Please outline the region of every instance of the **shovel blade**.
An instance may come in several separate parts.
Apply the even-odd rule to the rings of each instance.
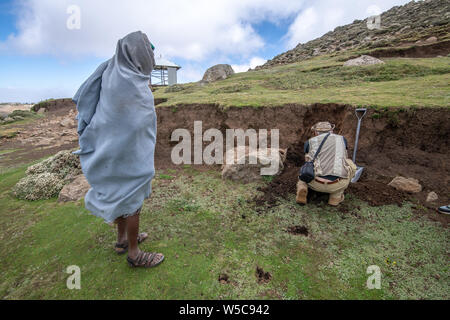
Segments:
[[[362,174],[364,167],[357,167],[357,169],[355,175],[352,179],[351,182],[353,183],[357,182],[360,178]]]

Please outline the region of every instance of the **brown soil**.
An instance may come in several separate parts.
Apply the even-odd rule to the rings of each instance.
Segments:
[[[0,150],[16,150],[12,152],[0,155],[0,167],[14,166],[30,162],[48,156],[55,154],[59,151],[77,148],[78,144],[78,138],[76,130],[76,119],[75,121],[76,109],[74,103],[69,99],[61,99],[48,102],[44,117],[30,123],[22,124],[12,124],[7,126],[17,132],[16,136],[12,138],[0,138]]]
[[[367,54],[376,58],[390,57],[416,58],[429,58],[439,56],[447,56],[450,52],[450,41],[444,41],[438,43],[419,45],[412,45],[411,47],[403,48],[396,47],[394,48],[384,48],[379,50],[375,50]]]
[[[449,159],[450,112],[448,108],[400,108],[381,112],[370,108],[362,123],[359,148],[357,158],[357,164],[365,167],[364,173],[359,182],[350,186],[348,192],[373,205],[400,204],[407,199],[412,199],[422,206],[434,208],[439,205],[450,203],[450,165]],[[335,104],[287,105],[276,107],[231,107],[225,110],[213,104],[210,105],[183,105],[157,108],[158,122],[158,135],[155,159],[157,168],[173,167],[170,156],[172,148],[177,142],[170,142],[172,132],[178,128],[184,128],[192,132],[194,121],[203,121],[203,131],[212,128],[219,128],[224,134],[227,128],[257,129],[271,129],[276,128],[280,130],[280,148],[288,148],[285,170],[262,190],[265,195],[255,201],[265,208],[276,205],[277,198],[295,194],[298,171],[304,160],[303,145],[306,140],[311,137],[310,126],[319,121],[329,121],[336,124],[335,132],[346,137],[349,144],[349,155],[352,154],[357,120],[352,106]],[[55,106],[45,113],[46,117],[20,128],[20,133],[14,138],[0,140],[0,150],[21,148],[21,151],[10,153],[0,157],[0,166],[25,162],[53,154],[59,150],[77,147],[76,127],[74,123],[67,127],[61,127],[60,122],[63,117],[75,118],[70,112],[76,109],[64,99],[59,107]],[[396,174],[418,179],[423,187],[423,192],[413,195],[404,194],[386,185]],[[439,199],[434,205],[425,203],[426,195],[431,191],[437,192]],[[309,200],[326,202],[326,196],[310,192]],[[65,136],[71,137],[65,140]]]
[[[68,108],[75,108],[75,105],[72,100],[73,99],[67,98],[63,99],[59,99],[51,100],[40,103],[33,106],[34,112],[38,112],[40,108],[44,108],[46,112],[58,112]]]
[[[255,274],[256,274],[257,279],[258,283],[262,284],[263,283],[269,283],[272,278],[272,276],[270,272],[265,272],[262,267],[257,266]]]

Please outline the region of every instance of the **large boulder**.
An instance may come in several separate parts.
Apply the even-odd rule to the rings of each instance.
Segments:
[[[391,186],[398,190],[403,191],[409,193],[417,193],[422,191],[422,187],[417,179],[411,178],[407,178],[400,176],[396,176],[389,184],[389,186]]]
[[[226,159],[232,159],[233,153],[234,151],[234,158],[236,160],[232,163],[227,163],[222,166],[222,178],[247,183],[262,180],[261,169],[270,167],[271,163],[273,163],[276,170],[272,175],[277,175],[281,173],[284,167],[284,162],[286,158],[286,150],[267,148],[267,153],[255,150],[251,152],[248,147],[242,146],[243,147],[238,147],[228,151],[226,155],[225,154]],[[244,162],[241,165],[240,162]]]
[[[83,199],[90,187],[88,182],[83,174],[76,176],[72,182],[64,186],[59,194],[58,201],[60,202],[77,201]]]
[[[218,64],[207,69],[203,77],[202,82],[206,82],[207,83],[225,79],[229,77],[230,75],[234,74],[234,70],[232,68],[229,64]]]
[[[344,65],[345,67],[352,66],[362,66],[379,64],[383,64],[385,63],[381,60],[377,58],[366,55],[363,55],[359,57],[354,59],[351,59],[345,62]]]

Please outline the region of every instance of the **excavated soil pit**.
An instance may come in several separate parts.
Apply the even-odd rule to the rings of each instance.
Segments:
[[[449,108],[392,108],[380,110],[369,109],[362,123],[357,161],[358,165],[365,167],[365,171],[359,182],[350,186],[348,192],[374,206],[390,204],[402,205],[405,200],[410,200],[416,203],[417,212],[427,212],[434,219],[446,224],[449,218],[435,212],[436,207],[450,203],[450,164],[449,160],[450,112]],[[155,156],[156,168],[179,167],[171,162],[171,151],[176,142],[170,141],[172,133],[175,129],[183,128],[193,132],[194,121],[202,121],[202,131],[212,128],[217,128],[225,135],[227,129],[280,129],[280,148],[288,148],[285,170],[262,189],[263,195],[255,200],[261,211],[276,205],[279,198],[287,198],[295,194],[298,171],[304,160],[303,145],[312,135],[310,129],[313,124],[319,121],[329,121],[336,125],[335,132],[346,137],[349,144],[349,156],[353,151],[357,121],[352,106],[336,104],[321,104],[303,105],[291,104],[274,107],[232,107],[225,109],[213,104],[190,104],[156,108],[158,119],[158,134]],[[76,141],[70,145],[62,145],[55,150],[22,143],[19,138],[24,134],[20,133],[18,137],[0,141],[0,149],[22,149],[9,154],[2,161],[18,161],[19,152],[25,152],[20,157],[30,161],[55,152],[62,148],[68,149],[76,147]],[[46,106],[47,118],[20,129],[25,132],[32,131],[40,122],[67,114],[75,106],[67,99],[57,100]],[[396,190],[386,185],[397,175],[418,179],[423,187],[423,191],[417,194],[411,195]],[[309,192],[309,201],[326,204],[328,196]],[[424,201],[431,190],[438,194],[439,200],[430,204]],[[57,123],[54,128],[48,129],[57,133],[66,130]],[[76,133],[76,126],[69,129]],[[212,168],[204,165],[198,168]],[[210,142],[204,142],[205,147]]]
[[[406,108],[369,109],[362,123],[357,159],[357,164],[366,168],[359,182],[351,185],[347,192],[352,194],[374,206],[393,204],[402,205],[405,200],[410,200],[419,204],[418,208],[428,207],[434,210],[436,206],[450,203],[449,181],[450,175],[449,160],[450,112],[449,108]],[[336,125],[335,133],[345,136],[349,144],[348,156],[352,156],[357,120],[352,106],[335,104],[315,104],[307,106],[294,104],[275,107],[231,107],[224,110],[216,105],[179,105],[175,107],[158,107],[158,139],[156,153],[156,164],[164,166],[170,164],[170,152],[175,143],[170,141],[171,133],[178,128],[184,128],[192,132],[194,121],[203,121],[203,132],[210,128],[217,128],[225,135],[225,130],[230,128],[253,129],[280,129],[280,148],[288,148],[285,170],[262,189],[263,196],[253,199],[261,212],[277,204],[277,199],[295,195],[298,171],[304,160],[303,145],[312,135],[310,129],[313,124],[320,121],[329,121]],[[409,195],[386,185],[397,175],[418,179],[423,187],[423,191],[419,194]],[[327,196],[310,192],[309,199],[321,203],[327,203]],[[426,195],[431,191],[437,192],[439,199],[436,203],[425,203]],[[448,216],[432,217],[446,224]],[[431,210],[421,210],[435,216],[436,212]]]

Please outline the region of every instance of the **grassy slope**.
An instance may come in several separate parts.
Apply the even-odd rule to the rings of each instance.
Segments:
[[[142,245],[144,249],[161,251],[167,256],[164,264],[153,270],[137,270],[127,267],[124,256],[118,256],[111,250],[116,238],[111,227],[86,212],[82,203],[59,204],[54,200],[31,202],[17,200],[10,195],[11,188],[24,174],[25,168],[12,169],[0,175],[0,248],[1,266],[0,297],[8,299],[27,298],[149,299],[268,298],[297,299],[330,298],[379,299],[402,298],[449,298],[449,278],[447,260],[448,233],[439,225],[412,213],[409,203],[400,208],[391,206],[372,208],[356,199],[347,199],[355,209],[352,214],[344,214],[335,209],[312,203],[302,208],[295,204],[293,199],[281,201],[280,206],[259,215],[247,201],[255,195],[257,185],[244,185],[228,181],[222,181],[218,172],[200,172],[188,167],[158,173],[154,183],[154,194],[144,207],[142,217],[142,229],[149,232],[151,238]],[[379,265],[382,272],[382,290],[369,290],[365,289],[367,265]],[[65,283],[68,276],[64,271],[68,265],[78,265],[81,269],[81,290],[67,290]],[[267,284],[258,284],[255,272],[257,265],[272,273],[273,279]],[[291,225],[307,225],[311,234],[307,237],[286,233],[285,229]],[[220,273],[226,273],[231,281],[227,284],[220,284],[218,278]]]
[[[342,103],[360,106],[392,107],[399,106],[433,107],[440,106],[448,107],[450,103],[450,57],[414,59],[399,58],[383,59],[387,64],[370,66],[345,68],[341,66],[351,53],[346,53],[338,56],[322,56],[301,62],[262,70],[235,74],[228,79],[205,85],[194,83],[178,85],[174,88],[158,88],[155,92],[155,98],[165,98],[169,100],[160,106],[187,103],[214,103],[224,106],[274,106],[289,103],[307,104],[316,103]]]

